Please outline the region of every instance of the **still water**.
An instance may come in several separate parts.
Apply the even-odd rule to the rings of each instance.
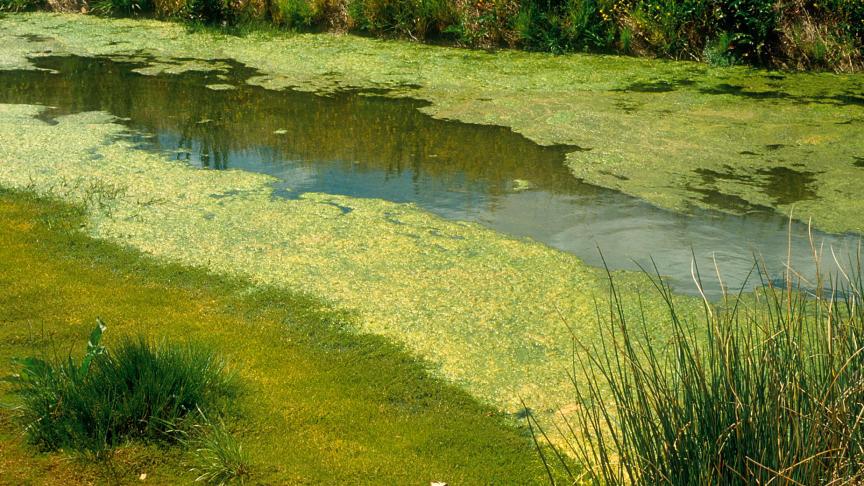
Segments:
[[[540,146],[503,127],[476,125],[434,119],[418,111],[425,103],[413,100],[393,99],[369,92],[345,92],[327,96],[291,91],[271,91],[244,83],[255,72],[230,62],[225,72],[189,72],[182,74],[143,75],[133,71],[143,64],[98,58],[46,57],[34,61],[43,71],[0,71],[0,103],[42,104],[51,107],[42,114],[46,122],[64,114],[100,110],[119,117],[141,149],[159,152],[172,159],[208,170],[238,169],[274,175],[276,195],[291,198],[308,191],[410,203],[446,218],[474,222],[515,237],[528,237],[572,254],[597,267],[605,263],[614,270],[656,265],[679,292],[695,294],[691,265],[694,256],[704,278],[705,293],[716,298],[721,289],[714,276],[714,260],[720,268],[724,284],[732,291],[741,287],[752,270],[754,257],[764,262],[773,279],[783,276],[790,237],[794,268],[805,275],[813,275],[812,253],[807,227],[766,210],[737,215],[699,209],[683,213],[662,210],[627,195],[579,182],[564,165],[565,153],[585,149],[574,146]],[[814,241],[826,255],[825,269],[830,272],[833,266],[832,250],[844,262],[857,252],[859,236],[813,233]],[[797,193],[782,176],[776,189],[788,195]]]

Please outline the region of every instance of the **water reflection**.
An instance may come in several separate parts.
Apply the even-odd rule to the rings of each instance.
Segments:
[[[695,293],[691,278],[691,249],[705,273],[713,273],[715,258],[722,271],[725,284],[736,290],[751,270],[754,255],[760,255],[774,275],[781,275],[787,252],[788,221],[770,212],[749,207],[746,217],[699,210],[684,214],[660,210],[629,196],[585,184],[573,178],[563,163],[566,152],[592,148],[539,146],[505,128],[464,124],[433,119],[419,112],[422,101],[388,99],[366,93],[343,93],[328,97],[289,91],[268,91],[242,82],[255,73],[235,64],[229,73],[188,73],[181,75],[144,76],[133,72],[136,63],[74,57],[37,59],[38,66],[56,71],[0,71],[0,102],[49,105],[45,118],[84,111],[103,110],[125,119],[140,147],[161,152],[171,158],[206,169],[241,169],[275,175],[277,194],[289,198],[305,192],[320,192],[412,203],[447,218],[474,221],[507,234],[534,239],[575,254],[592,265],[601,265],[598,246],[612,269],[638,269],[638,264],[649,265],[651,256],[680,292]],[[808,195],[806,172],[768,173],[758,183],[771,185],[778,200],[793,196]],[[812,254],[804,225],[792,224],[792,257],[797,267],[806,274],[812,272]],[[816,234],[817,244],[833,247],[842,259],[857,247],[858,237]],[[709,277],[708,294],[717,295],[720,286]],[[210,90],[207,85],[231,86],[236,89]],[[731,174],[706,173],[704,177],[735,177]]]

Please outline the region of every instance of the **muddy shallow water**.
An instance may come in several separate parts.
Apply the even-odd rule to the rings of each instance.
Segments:
[[[68,56],[33,59],[41,70],[0,71],[0,103],[39,104],[54,107],[41,115],[47,120],[65,114],[101,110],[120,118],[142,150],[162,152],[166,157],[209,170],[239,169],[276,176],[276,195],[292,199],[304,193],[325,193],[409,203],[449,219],[473,221],[505,234],[531,238],[575,255],[591,265],[602,266],[599,249],[611,269],[635,269],[654,261],[680,292],[694,293],[690,263],[694,253],[703,274],[713,275],[715,259],[727,286],[738,290],[752,269],[755,254],[764,261],[773,276],[782,276],[791,234],[793,265],[805,275],[812,274],[812,252],[805,224],[793,223],[766,208],[749,208],[743,216],[694,208],[686,213],[659,209],[636,198],[578,181],[565,164],[566,153],[595,150],[595,147],[541,146],[506,128],[438,120],[419,112],[424,102],[380,97],[374,92],[343,92],[326,96],[287,90],[275,91],[245,84],[256,72],[227,61],[223,70],[147,75],[135,71],[145,65],[140,61]],[[767,190],[787,204],[809,197],[807,172],[787,170],[766,171]],[[830,246],[842,261],[857,247],[859,237],[813,232],[814,242],[829,254],[827,270],[831,270]],[[711,275],[704,280],[707,293],[718,296],[719,286]],[[702,176],[715,181],[734,176],[706,170]],[[742,158],[759,154],[741,153]]]

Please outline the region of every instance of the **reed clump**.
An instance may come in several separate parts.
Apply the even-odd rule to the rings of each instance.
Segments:
[[[807,280],[789,270],[781,283],[771,281],[758,263],[753,269],[762,284],[756,291],[726,297],[719,302],[705,301],[701,322],[678,314],[671,290],[661,279],[655,279],[657,291],[667,304],[671,338],[665,343],[651,338],[644,329],[647,322],[634,322],[625,315],[620,296],[612,282],[609,310],[597,321],[609,331],[601,342],[591,345],[577,344],[575,367],[588,375],[588,384],[574,388],[583,407],[575,420],[566,422],[567,440],[573,454],[594,467],[579,479],[592,484],[795,484],[863,484],[864,472],[864,319],[860,257],[847,263],[835,275]]]

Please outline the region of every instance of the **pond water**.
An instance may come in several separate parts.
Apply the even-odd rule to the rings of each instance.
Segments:
[[[690,267],[694,254],[705,280],[705,291],[716,298],[720,289],[713,274],[715,258],[727,287],[736,290],[744,284],[756,255],[778,279],[783,273],[790,241],[793,265],[804,275],[813,275],[812,253],[806,225],[792,222],[766,208],[739,215],[699,209],[680,213],[659,209],[636,198],[578,181],[564,164],[566,153],[588,149],[572,146],[540,146],[506,128],[438,120],[419,112],[425,103],[408,99],[393,99],[374,92],[344,92],[326,96],[294,91],[270,91],[244,82],[257,73],[228,61],[224,70],[151,75],[136,72],[144,63],[75,56],[34,58],[34,63],[44,70],[0,71],[0,103],[40,104],[52,107],[42,114],[46,122],[65,114],[98,110],[120,117],[141,149],[164,153],[166,157],[209,170],[239,169],[269,174],[276,178],[276,195],[291,198],[308,191],[410,203],[448,219],[473,221],[506,234],[533,239],[574,254],[593,266],[603,265],[599,249],[611,269],[634,269],[654,263],[679,292],[695,293]],[[814,241],[827,254],[825,270],[833,268],[830,248],[844,261],[857,251],[858,235],[832,235],[813,231]],[[776,192],[790,198],[805,193],[795,178],[779,172],[771,180]]]

